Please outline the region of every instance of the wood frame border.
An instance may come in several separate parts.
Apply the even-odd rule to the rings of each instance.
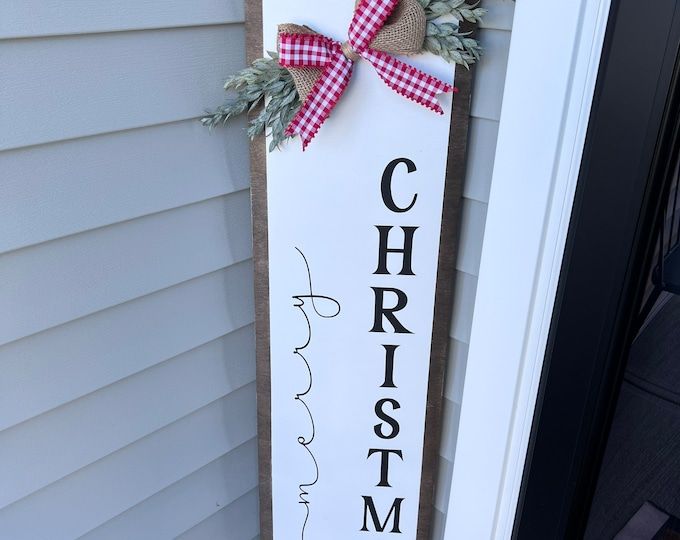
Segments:
[[[449,330],[451,322],[460,226],[463,183],[465,177],[473,72],[459,67],[456,71],[455,83],[459,90],[455,97],[451,118],[435,296],[434,314],[425,425],[423,459],[416,540],[428,540],[430,536],[441,436],[444,381],[450,339]],[[259,468],[260,535],[263,540],[273,540],[271,445],[271,394],[269,302],[266,148],[264,137],[260,136],[250,143],[251,200],[253,219],[253,248],[255,285],[256,371]],[[245,4],[246,14],[246,54],[248,63],[262,56],[263,46],[262,9],[261,0],[247,0]],[[477,26],[465,23],[461,26],[464,31],[473,31]]]

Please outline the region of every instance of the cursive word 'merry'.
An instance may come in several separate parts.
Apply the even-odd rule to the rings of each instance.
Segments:
[[[303,294],[293,296],[294,307],[300,310],[305,319],[307,328],[306,336],[303,344],[294,348],[293,354],[302,360],[308,374],[308,383],[303,392],[296,393],[294,399],[304,407],[309,417],[311,429],[311,433],[308,437],[302,436],[297,437],[298,443],[307,451],[314,465],[314,478],[298,485],[299,491],[299,503],[305,506],[305,516],[301,531],[301,539],[304,540],[306,527],[309,519],[310,511],[309,493],[307,490],[316,484],[319,479],[319,465],[310,447],[314,440],[316,431],[313,414],[304,398],[311,392],[313,385],[313,375],[310,364],[303,352],[312,343],[312,327],[310,316],[306,310],[308,300],[313,314],[324,319],[330,319],[339,315],[341,310],[339,302],[329,296],[315,294],[313,287],[311,272],[307,258],[301,250],[295,247],[305,263],[308,290]]]

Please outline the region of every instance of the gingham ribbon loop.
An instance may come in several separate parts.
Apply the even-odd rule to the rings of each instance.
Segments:
[[[286,135],[300,135],[304,149],[307,147],[340,99],[350,81],[354,62],[343,51],[343,43],[318,34],[280,33],[279,38],[279,64],[287,68],[321,68],[322,72],[308,96],[286,129]],[[455,91],[454,87],[399,60],[387,53],[370,48],[371,43],[400,0],[361,0],[355,11],[348,33],[348,43],[354,53],[372,64],[382,80],[397,93],[442,115],[443,111],[437,100],[437,94]]]
[[[366,51],[379,31],[384,25],[390,15],[400,0],[362,0],[357,7],[354,13],[348,32],[348,40],[354,51],[360,54]]]

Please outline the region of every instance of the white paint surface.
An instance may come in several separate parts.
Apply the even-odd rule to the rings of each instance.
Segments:
[[[305,538],[351,539],[363,537],[363,495],[373,496],[382,519],[396,497],[404,497],[400,525],[404,537],[414,538],[417,519],[434,294],[449,127],[450,96],[440,98],[447,114],[441,117],[393,93],[364,61],[357,65],[349,89],[306,152],[301,152],[299,139],[268,156],[268,188],[272,373],[273,516],[275,540],[299,539],[306,512],[298,497],[298,485],[315,478],[315,466],[297,438],[310,435],[309,417],[295,395],[305,390],[308,380],[303,362],[291,352],[303,344],[307,333],[303,315],[293,307],[293,296],[309,292],[304,262],[295,247],[302,249],[309,263],[316,294],[333,296],[342,305],[341,315],[331,320],[311,316],[313,336],[307,355],[315,380],[307,401],[315,420],[316,438],[309,447],[319,464],[319,483],[309,488],[310,513]],[[328,1],[320,11],[312,0],[264,1],[265,50],[274,50],[276,23],[291,22],[306,24],[340,41],[346,34],[354,2],[349,0]],[[415,276],[375,276],[379,237],[374,225],[417,226],[413,256]],[[414,334],[395,336],[386,322],[387,334],[368,333],[373,323],[374,297],[371,286],[398,287],[408,294],[408,306],[398,317]],[[381,199],[380,180],[387,163],[399,157],[411,158],[419,170],[409,175],[402,164],[395,173],[395,200],[410,201],[415,190],[419,197],[413,209],[400,215],[387,210]],[[398,399],[402,408],[394,413],[402,428],[395,440],[383,441],[374,434],[376,400],[387,397]],[[369,448],[394,448],[403,450],[403,463],[393,456],[390,471],[391,488],[379,487],[380,455],[367,459]],[[443,60],[424,55],[407,61],[449,82],[454,71]],[[400,344],[395,361],[395,389],[383,389],[385,343]],[[389,238],[397,246],[403,237],[398,227]],[[393,272],[399,272],[401,259],[397,257],[389,264]]]
[[[471,539],[510,539],[514,519],[545,348],[597,73],[609,8],[609,0],[569,2],[555,5],[546,11],[544,3],[528,0],[517,3],[486,225],[472,325],[457,445],[445,534],[446,540]]]

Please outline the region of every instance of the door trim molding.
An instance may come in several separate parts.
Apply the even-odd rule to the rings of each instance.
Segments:
[[[548,11],[540,0],[522,0],[516,7],[475,306],[448,511],[444,538],[508,539],[512,532],[552,314],[609,12],[611,0],[586,0],[554,4]]]

